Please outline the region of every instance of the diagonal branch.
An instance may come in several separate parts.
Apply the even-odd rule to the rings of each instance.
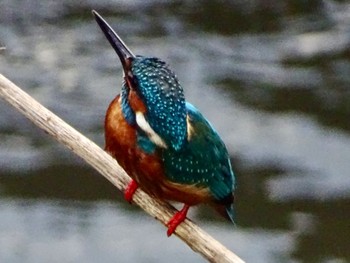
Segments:
[[[14,107],[34,123],[87,162],[120,190],[124,191],[131,179],[118,164],[115,160],[98,146],[77,131],[51,112],[6,78],[0,74],[0,96]],[[194,251],[199,253],[210,262],[221,262],[241,263],[245,262],[189,220],[187,219],[177,227],[175,234],[191,247]],[[176,210],[169,204],[153,198],[138,188],[133,197],[133,201],[150,215],[160,221],[165,225],[170,219]]]

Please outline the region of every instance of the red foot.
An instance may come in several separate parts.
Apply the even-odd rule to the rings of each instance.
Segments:
[[[132,199],[133,196],[138,187],[138,185],[135,180],[132,180],[128,185],[125,190],[124,194],[124,198],[130,203],[131,203]]]
[[[167,233],[168,237],[172,235],[176,229],[178,225],[186,219],[186,216],[188,211],[190,207],[189,205],[185,204],[183,208],[179,211],[171,218],[167,224],[168,228]]]

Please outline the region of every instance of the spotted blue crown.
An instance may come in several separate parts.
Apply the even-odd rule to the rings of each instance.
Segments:
[[[157,58],[148,58],[140,56],[136,56],[132,61],[131,67],[131,71],[133,75],[135,87],[142,100],[145,104],[147,111],[145,114],[145,118],[152,128],[165,142],[169,146],[176,150],[181,149],[185,142],[185,139],[187,135],[186,116],[186,106],[183,89],[180,84],[175,74],[167,67],[166,63]]]

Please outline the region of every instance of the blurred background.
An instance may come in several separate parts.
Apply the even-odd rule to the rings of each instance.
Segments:
[[[237,228],[219,217],[212,209],[204,206],[192,210],[188,216],[247,262],[350,262],[349,238],[350,231],[350,5],[348,1],[291,0],[277,1],[262,0],[236,1],[205,0],[201,1],[139,0],[126,1],[98,0],[78,1],[0,0],[0,46],[6,46],[6,50],[0,51],[0,72],[66,121],[103,147],[103,124],[105,111],[109,103],[120,90],[123,75],[120,62],[93,19],[90,9],[96,9],[115,29],[135,53],[163,58],[177,74],[184,88],[188,100],[198,107],[214,125],[226,143],[231,156],[238,182],[236,197]],[[167,238],[165,228],[138,208],[125,203],[120,192],[94,170],[23,117],[4,101],[0,102],[0,262],[203,262],[202,257],[193,252],[176,237]]]

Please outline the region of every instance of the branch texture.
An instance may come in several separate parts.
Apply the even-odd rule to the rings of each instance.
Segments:
[[[93,167],[120,190],[124,191],[131,179],[111,156],[94,143],[80,133],[51,112],[14,84],[9,80],[0,74],[0,96],[14,107],[39,127],[51,135],[58,141],[63,144]],[[194,251],[199,253],[210,262],[223,262],[240,263],[245,262],[213,238],[188,219],[187,219],[177,227],[175,234],[191,247]],[[136,192],[133,196],[133,201],[150,215],[160,221],[165,225],[170,219],[176,210],[169,204],[153,198],[138,188]]]

